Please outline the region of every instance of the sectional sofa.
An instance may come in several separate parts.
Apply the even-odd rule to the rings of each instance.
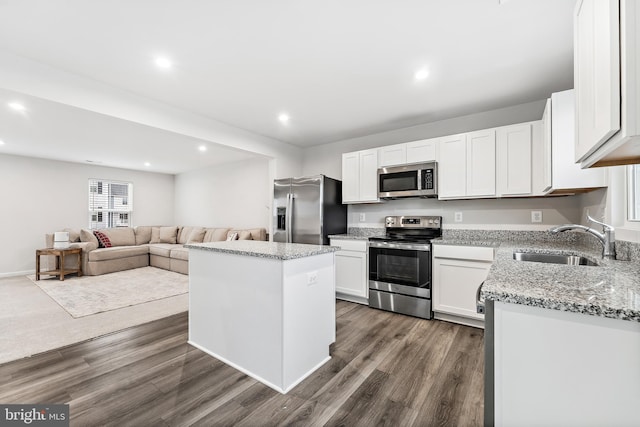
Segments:
[[[83,273],[87,275],[98,275],[147,266],[152,266],[188,275],[188,250],[182,246],[187,243],[198,243],[231,240],[267,240],[266,228],[249,229],[211,228],[192,226],[139,226],[134,228],[122,227],[98,230],[102,235],[98,234],[103,241],[99,241],[93,231],[86,229],[65,229],[70,235],[70,247],[82,247],[82,257]],[[45,237],[47,248],[53,247],[54,234],[47,234]],[[74,265],[78,260],[71,256],[65,259],[65,264]]]

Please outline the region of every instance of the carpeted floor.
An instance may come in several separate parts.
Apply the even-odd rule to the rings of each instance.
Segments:
[[[20,276],[0,279],[0,364],[103,335],[188,310],[188,293],[126,307],[78,318],[73,317],[26,276]]]

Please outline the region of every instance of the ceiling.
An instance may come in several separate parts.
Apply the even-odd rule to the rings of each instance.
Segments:
[[[572,18],[575,0],[269,0],[172,0],[90,0],[0,0],[0,48],[58,69],[251,132],[301,147],[307,147],[543,99],[553,92],[573,87]],[[175,156],[183,147],[201,143],[195,139],[40,99],[39,106],[48,113],[26,118],[0,108],[0,138],[6,142],[19,140],[25,153],[84,150],[82,162],[95,153],[88,148],[116,144],[145,151],[143,141],[163,141],[152,151],[173,160],[174,167],[155,168],[158,160],[148,160],[156,171],[175,173],[226,159],[239,160],[251,154],[223,147],[207,160],[180,165]],[[157,67],[154,62],[159,55],[170,59],[173,64],[168,70]],[[430,76],[417,82],[415,72],[426,66]],[[4,87],[0,100],[12,96],[12,87]],[[134,166],[109,162],[104,164],[140,169],[139,160]],[[285,125],[278,120],[282,112],[291,117]],[[72,129],[80,120],[86,125]]]

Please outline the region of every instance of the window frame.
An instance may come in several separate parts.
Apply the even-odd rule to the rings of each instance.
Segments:
[[[104,228],[127,227],[133,227],[133,182],[95,178],[88,178],[88,225],[91,230]],[[123,186],[127,186],[126,195],[112,194],[112,185]],[[107,207],[97,206],[96,195],[101,195],[107,202]],[[123,214],[126,214],[126,221],[122,221]],[[119,197],[121,203],[116,203]]]
[[[625,217],[625,223],[632,225],[632,228],[640,228],[640,185],[637,184],[640,182],[640,165],[636,164],[634,165],[628,165],[626,169],[626,177],[625,198],[626,202]],[[636,217],[632,218],[632,210],[636,210]]]

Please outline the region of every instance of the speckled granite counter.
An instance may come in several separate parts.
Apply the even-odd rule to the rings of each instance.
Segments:
[[[188,244],[184,245],[185,248],[234,254],[245,256],[268,258],[282,260],[287,260],[308,257],[325,253],[335,252],[340,248],[329,246],[288,243],[279,243],[262,241],[246,240],[236,240],[238,241]]]
[[[331,235],[327,237],[331,238],[347,240],[367,240],[371,237],[384,236],[386,232],[385,228],[376,228],[354,227],[349,227],[347,234]]]
[[[503,242],[498,247],[495,260],[481,291],[481,298],[537,307],[640,322],[640,263],[629,261],[603,260],[600,253],[589,246],[561,243]],[[514,251],[567,254],[584,256],[598,263],[598,266],[575,266],[513,260]]]

